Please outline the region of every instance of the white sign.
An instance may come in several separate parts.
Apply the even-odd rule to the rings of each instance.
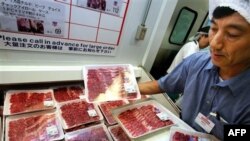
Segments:
[[[111,56],[114,56],[120,41],[122,28],[126,13],[129,1],[119,0],[67,0],[0,0],[0,49],[24,50],[33,51],[55,52],[66,53],[87,54]],[[106,7],[104,11],[100,5],[98,9],[93,6],[95,2],[102,2],[101,6]],[[90,6],[88,6],[90,2]]]
[[[55,52],[68,53],[85,54],[100,55],[104,55],[113,56],[115,53],[115,46],[109,45],[92,43],[76,41],[72,42],[67,40],[59,39],[54,39],[43,37],[38,37],[30,35],[22,36],[24,35],[17,35],[9,33],[4,33],[4,34],[0,32],[0,48],[3,49],[25,50],[36,51]]]

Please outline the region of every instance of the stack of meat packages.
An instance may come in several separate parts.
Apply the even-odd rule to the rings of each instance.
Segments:
[[[9,91],[6,93],[4,105],[5,137],[4,135],[5,140],[12,141],[17,141],[38,140],[59,140],[63,138],[63,131],[60,122],[56,116],[55,107],[55,103],[53,95],[53,89],[47,89],[45,90],[23,90]]]
[[[107,126],[113,125],[117,123],[112,116],[111,109],[124,105],[128,103],[128,101],[124,100],[109,101],[105,102],[97,103],[91,103],[87,102],[83,94],[71,94],[69,93],[80,92],[80,90],[74,87],[74,92],[71,91],[73,87],[59,87],[54,89],[54,93],[55,99],[57,103],[57,107],[59,118],[62,124],[62,126],[65,132],[65,140],[68,141],[83,140],[81,139],[88,140],[101,140],[105,141],[112,140],[110,133],[107,129]],[[120,141],[124,141],[122,137]],[[105,123],[104,121],[103,114],[105,118]],[[125,135],[125,131],[123,136]],[[118,132],[121,133],[121,131]]]
[[[118,65],[105,65],[85,66],[84,74],[85,86],[85,92],[87,101],[93,103],[98,103],[100,109],[104,117],[105,125],[109,128],[113,128],[109,132],[114,140],[119,141],[123,141],[130,140],[124,131],[117,123],[113,116],[111,111],[116,108],[123,106],[129,103],[128,100],[137,100],[141,98],[141,96],[137,84],[133,70],[132,66],[125,64]]]
[[[81,85],[73,85],[53,87],[47,90],[9,91],[6,95],[4,110],[4,115],[6,115],[6,132],[5,139],[11,141],[44,140],[42,141],[59,140],[63,139],[67,141],[96,140],[109,141],[113,140],[118,141],[129,141],[133,138],[136,138],[147,134],[156,130],[173,124],[172,120],[162,120],[156,116],[157,112],[155,105],[150,103],[142,106],[137,106],[135,101],[141,98],[135,77],[130,65],[117,65],[113,66],[97,66],[85,68],[84,78],[85,88]],[[119,111],[119,109],[128,106],[129,102],[132,102],[132,108]],[[119,112],[113,113],[117,108]]]
[[[84,93],[84,88],[81,86],[63,86],[65,87],[60,87],[54,88],[54,96],[57,103],[58,116],[61,122],[65,135],[65,140],[68,141],[75,140],[73,141],[90,140],[101,140],[105,141],[112,140],[109,133],[108,132],[105,125],[103,123],[103,117],[96,103],[91,103],[87,102]]]

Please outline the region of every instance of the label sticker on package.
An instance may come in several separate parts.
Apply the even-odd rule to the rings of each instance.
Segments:
[[[56,126],[54,125],[50,126],[46,128],[47,133],[49,136],[53,136],[58,134],[58,130]]]
[[[97,112],[93,109],[87,111],[89,116],[92,117],[97,116]]]
[[[136,93],[136,89],[135,85],[127,83],[124,83],[124,87],[126,92],[129,93]]]
[[[157,114],[156,114],[159,119],[163,121],[169,120],[169,115],[168,117],[167,113],[162,112]]]
[[[85,99],[85,95],[80,95],[79,98],[81,99]]]
[[[45,100],[44,102],[44,106],[49,107],[54,106],[54,104],[52,100]]]

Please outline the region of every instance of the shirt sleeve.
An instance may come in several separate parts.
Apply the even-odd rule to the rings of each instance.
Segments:
[[[166,75],[158,80],[158,83],[161,89],[168,93],[182,93],[184,90],[185,85],[187,76],[188,76],[188,71],[190,63],[192,60],[193,59],[189,57],[185,59],[172,71],[172,72]]]

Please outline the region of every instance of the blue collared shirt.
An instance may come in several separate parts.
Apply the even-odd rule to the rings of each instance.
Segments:
[[[228,80],[222,81],[219,79],[218,68],[212,64],[210,54],[206,52],[199,52],[194,54],[187,58],[169,74],[159,79],[158,81],[160,88],[168,93],[183,93],[182,108],[182,119],[192,127],[198,131],[205,132],[198,124],[194,121],[198,114],[201,113],[209,118],[215,125],[211,132],[214,135],[220,139],[223,139],[223,134],[224,132],[223,125],[226,124],[225,121],[230,124],[250,124],[250,86],[249,88],[250,80],[250,69],[249,69],[234,77]],[[214,116],[209,113],[217,113],[226,121],[219,120]]]

